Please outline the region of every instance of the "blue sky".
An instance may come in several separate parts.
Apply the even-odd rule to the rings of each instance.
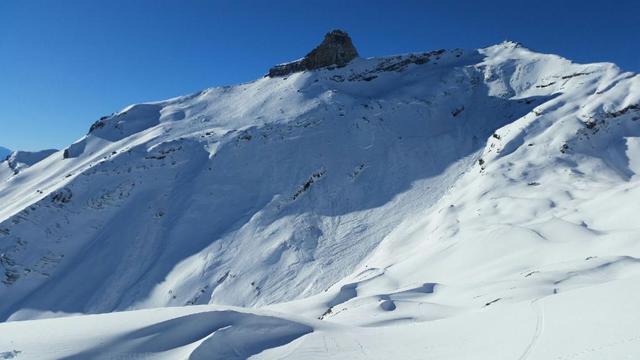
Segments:
[[[640,22],[640,2],[630,0],[584,1],[489,1],[428,1],[353,1],[313,0],[301,1],[109,0],[97,1],[75,0],[1,0],[0,8],[0,145],[15,149],[33,150],[53,147],[62,148],[85,134],[91,123],[101,116],[118,110],[131,103],[159,100],[189,93],[208,87],[249,81],[263,75],[271,65],[301,57],[319,42],[325,32],[333,28],[342,28],[350,33],[361,55],[365,57],[444,48],[479,48],[510,39],[538,51],[556,53],[579,62],[611,61],[630,71],[640,71],[640,48],[637,29]]]

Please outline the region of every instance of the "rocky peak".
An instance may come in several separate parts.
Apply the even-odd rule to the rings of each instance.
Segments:
[[[285,76],[291,73],[321,68],[331,66],[342,67],[358,56],[358,52],[354,46],[350,37],[345,31],[339,30],[333,30],[326,34],[322,43],[315,48],[300,60],[284,64],[276,65],[269,70],[268,76],[271,77]]]

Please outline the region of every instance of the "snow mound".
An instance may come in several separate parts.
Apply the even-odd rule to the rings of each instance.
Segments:
[[[158,309],[0,324],[0,356],[6,359],[103,359],[124,358],[165,359],[185,358],[194,359],[385,359],[393,358],[450,360],[454,359],[494,359],[498,360],[568,358],[588,359],[619,358],[640,352],[640,337],[637,333],[638,312],[635,307],[640,299],[639,279],[635,277],[557,295],[483,310],[437,321],[407,322],[400,326],[359,327],[350,324],[340,325],[259,310],[225,309],[209,305]]]
[[[50,335],[47,339],[59,345],[53,348],[38,347],[34,342],[38,342],[36,330],[29,326],[34,322],[15,322],[12,326],[0,328],[3,335],[0,344],[1,349],[13,346],[12,350],[2,353],[7,359],[11,354],[20,359],[83,359],[144,358],[235,359],[245,359],[268,349],[281,346],[312,332],[313,328],[305,324],[272,316],[230,310],[192,307],[187,311],[180,309],[167,309],[160,311],[145,311],[130,313],[117,313],[106,315],[87,316],[39,321]],[[14,335],[11,346],[4,342],[10,330]]]

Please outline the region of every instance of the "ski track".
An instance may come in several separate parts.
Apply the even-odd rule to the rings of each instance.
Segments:
[[[518,360],[525,360],[529,358],[540,338],[544,330],[544,310],[543,306],[539,302],[540,298],[531,301],[531,307],[536,314],[536,325],[534,333],[531,340]]]

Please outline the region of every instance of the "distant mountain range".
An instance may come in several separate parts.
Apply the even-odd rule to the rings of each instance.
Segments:
[[[7,148],[0,146],[0,161],[5,159],[11,152],[11,150]]]

